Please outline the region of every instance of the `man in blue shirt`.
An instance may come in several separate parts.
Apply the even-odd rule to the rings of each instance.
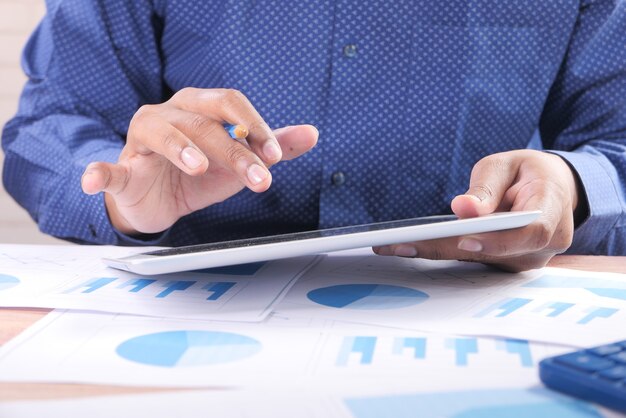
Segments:
[[[380,1],[236,2],[177,0],[47,0],[48,12],[24,50],[23,67],[29,78],[16,117],[3,129],[5,187],[47,233],[73,241],[106,244],[180,245],[445,213],[451,209],[461,217],[511,210],[543,210],[540,220],[520,230],[377,248],[378,254],[475,260],[517,270],[542,266],[556,253],[625,254],[626,123],[626,2],[622,0],[526,0]],[[246,125],[251,131],[246,145],[229,139],[221,127],[224,122]]]

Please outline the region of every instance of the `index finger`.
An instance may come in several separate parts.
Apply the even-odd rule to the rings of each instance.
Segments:
[[[247,139],[252,150],[267,164],[274,164],[282,159],[282,151],[274,133],[262,117],[244,94],[234,89],[208,89],[184,88],[174,95],[171,100],[176,106],[184,110],[206,116],[214,120],[224,121],[233,125],[245,125],[249,131]]]

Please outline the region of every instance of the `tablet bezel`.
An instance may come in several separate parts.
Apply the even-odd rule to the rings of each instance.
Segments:
[[[496,231],[522,227],[528,225],[540,215],[540,210],[496,213],[474,218],[459,219],[452,215],[433,216],[312,231],[215,243],[204,244],[152,251],[121,258],[103,258],[104,263],[114,268],[144,275],[153,275],[263,261],[351,249],[441,238]],[[348,233],[337,235],[337,231],[343,230]]]

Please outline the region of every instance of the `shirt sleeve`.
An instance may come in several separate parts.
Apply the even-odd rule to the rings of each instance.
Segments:
[[[82,192],[80,182],[85,167],[92,161],[116,162],[124,144],[130,118],[142,104],[161,102],[163,94],[161,67],[158,50],[158,22],[148,0],[48,0],[46,15],[29,40],[23,52],[22,66],[29,79],[21,97],[17,114],[3,129],[2,144],[5,154],[3,178],[6,189],[30,214],[42,232],[61,238],[84,243],[113,244],[161,244],[167,233],[149,242],[128,238],[114,230],[107,215],[102,194],[89,196]]]
[[[583,187],[588,211],[588,216],[576,229],[569,253],[621,255],[626,254],[626,200],[624,194],[626,190],[626,47],[626,0],[589,0],[582,2],[579,16],[562,66],[545,105],[540,124],[541,135],[545,147],[565,159],[576,172]]]

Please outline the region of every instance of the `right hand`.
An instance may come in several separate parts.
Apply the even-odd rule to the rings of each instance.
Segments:
[[[247,187],[254,192],[264,192],[270,187],[272,178],[268,168],[279,161],[293,159],[309,151],[317,142],[318,132],[313,126],[305,125],[286,127],[272,131],[244,95],[234,90],[184,88],[163,104],[142,106],[134,116],[130,124],[126,142],[117,163],[94,162],[87,166],[82,178],[82,190],[89,195],[105,191],[105,204],[113,226],[121,232],[130,235],[141,233],[156,233],[166,230],[182,217],[195,211],[225,200]],[[233,140],[223,128],[223,123],[244,125],[250,130],[246,141]]]

